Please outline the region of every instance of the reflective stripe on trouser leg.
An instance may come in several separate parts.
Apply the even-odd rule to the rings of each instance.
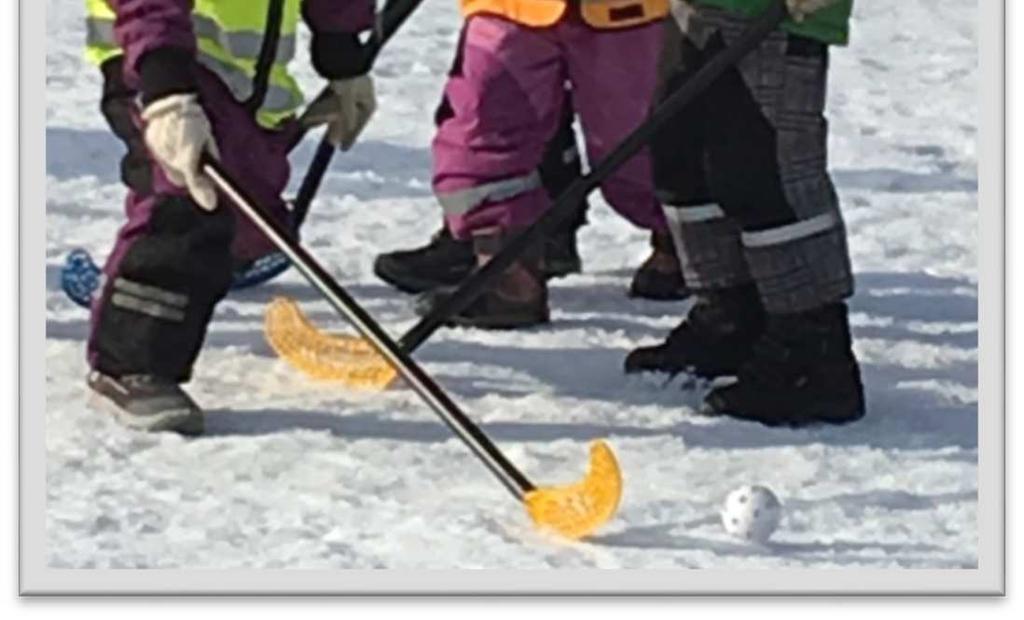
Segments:
[[[853,278],[839,202],[827,169],[827,123],[824,116],[828,74],[828,47],[818,41],[776,31],[746,60],[737,65],[740,80],[725,81],[708,109],[728,112],[728,116],[717,116],[710,126],[711,162],[714,194],[726,211],[742,228],[741,241],[748,268],[758,287],[763,304],[770,313],[798,313],[843,300],[853,293]],[[736,40],[746,23],[731,12],[700,5],[688,23],[688,37],[701,30],[716,32],[728,43]],[[710,37],[708,47],[720,44]]]
[[[541,176],[537,170],[526,175],[500,180],[462,189],[444,192],[436,191],[436,196],[444,211],[445,215],[449,217],[465,215],[473,209],[487,203],[504,201],[534,190],[542,186]]]
[[[829,214],[785,226],[742,235],[746,260],[767,312],[781,314],[803,312],[843,300],[853,294],[854,285],[844,225],[838,214]]]
[[[123,277],[117,277],[113,282],[113,291],[111,295],[111,303],[123,309],[147,315],[154,318],[175,322],[184,322],[189,299],[187,294],[166,290],[155,286],[147,285],[129,280]]]
[[[733,287],[749,283],[752,277],[748,271],[740,239],[740,232],[736,223],[727,217],[718,205],[714,204],[688,206],[673,206],[667,205],[663,207],[668,225],[671,232],[686,283],[693,290]]]
[[[204,338],[214,305],[226,294],[231,276],[231,239],[234,227],[234,216],[224,208],[209,213],[196,206],[186,197],[163,195],[140,196],[131,193],[128,206],[129,220],[119,232],[117,242],[105,268],[108,278],[93,308],[93,324],[88,346],[91,367],[110,375],[149,374],[181,382],[187,380]]]

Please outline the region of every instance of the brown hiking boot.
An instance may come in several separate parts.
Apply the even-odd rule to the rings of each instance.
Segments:
[[[514,329],[547,323],[549,319],[548,296],[546,282],[543,274],[542,255],[538,248],[529,250],[500,276],[492,287],[482,294],[466,309],[447,320],[446,325],[474,327],[485,329]],[[502,248],[505,239],[513,235],[496,229],[474,232],[473,245],[478,264],[484,264]],[[417,310],[420,315],[428,314],[452,289],[439,289],[426,294],[417,305]]]
[[[652,232],[651,239],[652,253],[634,275],[629,292],[630,297],[661,301],[682,300],[690,295],[684,280],[671,236],[669,232]]]

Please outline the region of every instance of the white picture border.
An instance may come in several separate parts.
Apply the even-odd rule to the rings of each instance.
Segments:
[[[1005,591],[1005,360],[1004,341],[1005,275],[1004,271],[1005,175],[1005,5],[1003,0],[978,0],[980,89],[979,96],[979,358],[978,569],[965,570],[850,569],[836,570],[552,570],[548,571],[276,570],[86,570],[49,568],[46,563],[45,350],[45,172],[46,58],[45,1],[20,0],[19,263],[19,492],[19,590],[23,595],[198,594],[341,594],[366,595],[511,594],[575,594],[598,595],[639,594],[819,594],[928,594],[932,595],[1001,594]]]

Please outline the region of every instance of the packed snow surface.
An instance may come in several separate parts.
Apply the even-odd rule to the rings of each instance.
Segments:
[[[442,329],[415,356],[528,476],[542,484],[570,482],[583,474],[590,440],[608,437],[621,460],[626,486],[620,513],[604,531],[586,543],[564,544],[533,531],[523,510],[407,387],[370,395],[307,380],[275,358],[261,334],[263,308],[274,295],[292,296],[326,330],[348,329],[294,272],[263,288],[236,293],[220,305],[189,390],[208,411],[208,434],[198,439],[130,432],[86,405],[84,346],[89,318],[59,291],[59,267],[68,249],[81,246],[103,259],[123,216],[117,161],[123,149],[108,132],[98,111],[99,72],[81,59],[84,29],[82,0],[48,0],[47,111],[47,348],[48,562],[55,567],[377,567],[431,568],[692,567],[972,567],[977,565],[977,29],[974,3],[949,0],[857,2],[851,47],[833,50],[830,98],[831,164],[844,209],[859,286],[851,314],[867,387],[868,416],[850,427],[792,431],[697,416],[701,393],[685,382],[623,376],[621,363],[629,348],[659,341],[684,313],[687,305],[632,301],[625,296],[628,279],[647,251],[647,239],[597,200],[580,238],[586,272],[553,283],[551,326],[512,334]],[[429,187],[431,121],[460,27],[455,0],[429,0],[382,56],[376,75],[381,109],[357,148],[336,157],[303,233],[306,245],[396,337],[414,324],[410,299],[380,283],[370,270],[376,252],[422,244],[440,221]],[[750,546],[724,533],[718,512],[729,490],[745,484],[766,485],[785,505],[781,527],[767,546]],[[297,178],[312,156],[315,135],[293,153]],[[294,63],[307,93],[320,87],[303,56]]]

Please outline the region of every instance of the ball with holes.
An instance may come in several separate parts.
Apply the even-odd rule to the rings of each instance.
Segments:
[[[768,541],[780,523],[782,512],[781,503],[771,490],[762,486],[743,486],[732,491],[726,498],[721,515],[724,527],[729,534],[742,539],[760,544]]]

